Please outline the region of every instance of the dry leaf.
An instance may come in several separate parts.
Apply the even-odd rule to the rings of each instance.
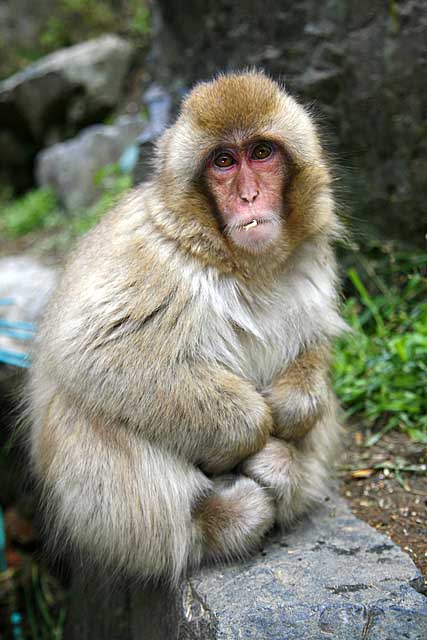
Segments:
[[[350,477],[356,479],[370,478],[375,472],[375,469],[371,468],[363,468],[361,469],[357,469],[351,472]]]

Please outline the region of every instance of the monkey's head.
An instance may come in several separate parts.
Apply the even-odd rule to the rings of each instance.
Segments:
[[[256,263],[265,257],[274,262],[285,259],[299,243],[309,236],[336,227],[330,184],[331,180],[315,127],[308,112],[286,93],[282,87],[259,71],[220,76],[211,82],[198,84],[184,101],[179,118],[163,137],[158,146],[160,174],[168,209],[186,220],[186,241],[191,235],[194,252],[216,254],[217,258],[226,255],[236,263],[256,258]]]

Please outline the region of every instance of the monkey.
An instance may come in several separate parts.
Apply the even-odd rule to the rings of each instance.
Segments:
[[[103,566],[147,579],[166,579],[174,583],[203,563],[240,560],[255,552],[275,523],[286,528],[322,498],[339,437],[336,403],[329,378],[331,342],[345,328],[338,311],[337,269],[332,246],[341,229],[335,210],[331,172],[313,117],[287,91],[263,72],[252,70],[222,75],[196,85],[184,100],[177,119],[158,140],[151,179],[133,189],[72,251],[40,327],[29,384],[30,428],[29,443],[32,466],[39,481],[49,525],[58,540]]]

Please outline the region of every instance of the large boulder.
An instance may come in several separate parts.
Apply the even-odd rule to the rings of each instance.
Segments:
[[[0,83],[0,140],[3,152],[0,159],[0,178],[6,179],[20,189],[32,183],[32,161],[37,150],[75,135],[83,126],[100,121],[117,106],[122,94],[123,83],[129,68],[133,52],[132,45],[116,35],[108,34],[99,38],[57,51]]]
[[[291,91],[308,103],[314,103],[324,129],[329,130],[332,150],[337,152],[338,162],[344,170],[344,197],[354,214],[356,232],[373,227],[380,238],[396,238],[421,247],[425,247],[427,186],[427,136],[426,132],[427,84],[424,79],[427,35],[427,3],[423,0],[407,0],[403,2],[385,2],[381,0],[343,0],[284,2],[269,0],[259,2],[218,0],[214,3],[191,0],[184,5],[168,0],[158,0],[154,4],[155,48],[153,52],[153,74],[156,79],[174,88],[177,95],[197,79],[204,79],[222,69],[242,68],[252,65],[265,68],[274,76],[283,80]]]
[[[96,125],[86,128],[75,138],[69,141],[57,144],[40,152],[36,159],[36,179],[39,185],[53,187],[65,207],[71,210],[90,206],[100,194],[100,188],[96,181],[96,177],[100,170],[108,164],[117,163],[126,147],[132,144],[144,130],[147,123],[139,117],[123,116],[113,125]]]
[[[313,640],[324,638],[332,640],[387,640],[400,638],[423,640],[427,629],[427,599],[418,590],[423,583],[412,562],[392,541],[374,530],[351,514],[345,501],[335,496],[314,518],[295,528],[287,535],[274,537],[261,556],[242,567],[234,566],[200,573],[184,589],[181,604],[182,627],[188,629],[178,637],[182,640],[193,638],[218,640],[239,638],[241,629],[245,640]]]

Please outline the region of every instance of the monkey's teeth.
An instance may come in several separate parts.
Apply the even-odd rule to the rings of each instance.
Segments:
[[[257,219],[256,221],[255,219],[243,226],[244,229],[247,230],[254,227],[258,225]]]

